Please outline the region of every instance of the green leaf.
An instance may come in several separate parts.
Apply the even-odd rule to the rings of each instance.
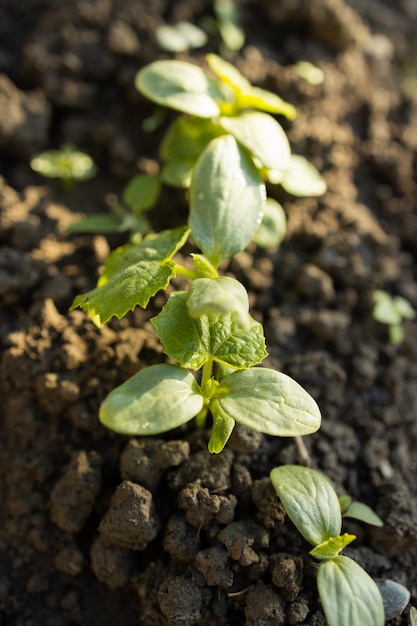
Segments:
[[[68,226],[67,231],[71,233],[100,233],[104,234],[120,232],[122,224],[122,221],[117,216],[107,213],[101,213],[87,216],[76,222],[74,222]]]
[[[240,370],[261,362],[266,355],[262,325],[249,317],[249,328],[242,328],[238,314],[234,312],[216,315],[203,315],[197,319],[190,316],[187,305],[188,294],[184,292],[177,292],[172,294],[160,314],[151,320],[168,356],[176,360],[184,367],[195,369],[200,369],[210,358]]]
[[[261,223],[258,227],[253,238],[254,242],[259,246],[263,248],[277,248],[285,238],[286,228],[286,215],[281,205],[271,198],[267,198],[263,211],[263,215]]]
[[[318,430],[321,421],[320,412],[317,405],[311,396],[297,383],[292,379],[284,374],[268,368],[254,368],[230,374],[222,381],[217,390],[216,396],[211,400],[210,409],[213,415],[225,415],[250,428],[268,434],[276,436],[296,436],[309,434]]]
[[[191,253],[191,256],[193,259],[195,270],[200,278],[209,278],[216,279],[219,277],[217,272],[208,260],[203,255],[199,254]]]
[[[348,508],[352,502],[352,500],[351,496],[347,495],[343,495],[338,497],[342,515],[343,515]]]
[[[158,176],[147,174],[138,174],[131,179],[123,190],[122,199],[125,204],[136,214],[147,210],[151,208],[156,204],[160,190],[160,181]]]
[[[138,72],[135,79],[135,86],[142,94],[158,104],[198,117],[209,118],[218,116],[220,111],[217,101],[222,102],[223,94],[213,81],[208,77],[202,69],[195,65],[183,61],[171,60],[160,60],[147,65]]]
[[[133,310],[138,305],[145,309],[150,298],[162,289],[166,288],[171,280],[176,274],[174,261],[167,261],[156,260],[152,261],[141,261],[116,273],[103,285],[75,298],[70,310],[79,307],[85,311],[96,325],[100,327],[105,324],[113,315],[120,319],[129,311]]]
[[[225,131],[233,135],[237,141],[243,145],[251,154],[254,158],[258,159],[264,167],[272,169],[281,169],[285,170],[290,164],[291,154],[289,142],[286,134],[280,124],[271,116],[261,112],[249,111],[235,117],[219,117],[219,123]]]
[[[225,135],[211,141],[198,160],[193,172],[190,190],[190,213],[189,222],[193,240],[216,269],[220,262],[245,248],[252,238],[256,230],[265,200],[265,188],[251,159],[231,135]]]
[[[291,160],[288,168],[282,173],[282,177],[280,183],[285,190],[292,195],[301,197],[308,196],[321,196],[327,191],[327,185],[324,179],[313,165],[302,156],[298,155],[291,155]]]
[[[236,6],[232,0],[214,0],[214,9],[217,19],[217,26],[224,43],[229,51],[238,51],[243,47],[245,40],[245,36],[244,32],[238,23],[238,16]]]
[[[160,177],[161,175],[161,181],[165,184],[172,187],[185,189],[189,187],[191,183],[192,171],[194,166],[194,162],[190,160],[180,159],[174,159],[176,160],[167,161],[162,167]]]
[[[401,323],[401,317],[394,304],[394,300],[392,296],[383,290],[374,290],[373,297],[375,305],[373,311],[373,315],[375,320],[381,323],[390,324],[397,324]]]
[[[224,132],[211,119],[195,118],[191,118],[187,116],[179,116],[169,127],[162,141],[160,148],[160,155],[163,160],[168,161],[175,159],[186,160],[194,163],[211,140]]]
[[[340,534],[342,522],[340,507],[336,492],[327,478],[320,472],[305,467],[293,465],[289,465],[274,468],[271,473],[271,481],[289,517],[300,533],[308,542],[315,546],[320,544],[332,537],[336,537]]]
[[[347,508],[343,513],[343,516],[355,519],[366,523],[372,525],[379,527],[383,526],[383,522],[379,516],[367,505],[363,503],[359,502],[352,502]]]
[[[141,371],[111,392],[101,405],[99,415],[100,421],[108,428],[122,434],[131,435],[153,435],[168,431],[185,423],[197,415],[203,406],[203,398],[198,385],[191,373],[177,366],[164,364],[151,366]]]
[[[408,301],[404,298],[400,296],[395,296],[393,300],[394,305],[401,318],[408,319],[415,319],[416,315],[416,312]]]
[[[97,168],[93,159],[87,154],[74,148],[71,144],[65,144],[58,150],[50,150],[34,155],[31,159],[30,164],[32,169],[46,177],[51,178],[59,178],[65,180],[76,180],[81,181],[88,180],[97,174]]]
[[[236,421],[226,415],[221,415],[218,413],[213,419],[213,424],[208,446],[209,453],[220,453],[226,444],[232,432]]]
[[[137,244],[127,244],[116,249],[107,257],[104,270],[98,282],[99,287],[103,286],[112,276],[138,263],[146,261],[165,261],[169,259],[183,246],[189,235],[189,231],[187,227],[180,227],[163,231],[157,234],[148,235]]]
[[[207,42],[208,38],[204,31],[192,23],[184,21],[181,21],[172,26],[166,25],[159,27],[156,33],[157,42],[160,48],[171,53],[177,53],[204,46]]]
[[[412,606],[410,609],[409,617],[410,619],[410,626],[417,626],[417,611],[416,607]]]
[[[341,550],[348,545],[354,540],[356,539],[356,535],[345,533],[336,537],[331,537],[325,541],[316,546],[309,552],[312,556],[320,560],[332,559],[338,555]]]
[[[368,574],[353,560],[344,556],[338,556],[333,559],[320,562],[317,578],[318,588],[325,615],[329,626],[350,626],[354,625],[367,626],[384,626],[384,609],[381,595],[376,584]]]
[[[285,116],[289,119],[294,119],[296,115],[296,111],[293,105],[289,104],[273,93],[258,87],[254,87],[250,83],[235,67],[218,56],[214,54],[207,54],[206,59],[211,69],[221,80],[225,84],[233,91],[236,100],[235,105],[238,110],[252,108],[271,113],[281,114]]]
[[[213,314],[235,312],[240,316],[243,322],[246,322],[249,309],[249,303],[247,291],[239,281],[230,277],[223,276],[216,279],[206,278],[200,278],[193,281],[190,286],[188,294],[187,307],[191,317],[198,317],[204,314]]]

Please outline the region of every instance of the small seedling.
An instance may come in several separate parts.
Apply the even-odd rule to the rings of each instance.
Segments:
[[[389,337],[391,342],[395,344],[401,343],[404,338],[404,334],[403,323],[404,319],[415,319],[416,312],[408,301],[404,298],[400,296],[393,296],[382,290],[376,290],[373,294],[373,303],[374,301],[373,315],[374,319],[379,322],[388,325]]]
[[[347,533],[341,534],[342,518],[339,500],[335,491],[329,480],[320,472],[302,466],[288,465],[272,469],[271,481],[289,517],[299,532],[314,547],[309,553],[320,561],[317,577],[318,591],[326,618],[330,626],[384,626],[384,609],[381,595],[375,581],[352,559],[339,553],[357,537]]]
[[[51,150],[37,154],[30,160],[30,165],[33,170],[48,178],[56,178],[62,180],[63,183],[70,186],[76,182],[81,181],[85,181],[95,176],[97,172],[97,168],[92,158],[87,154],[77,149],[70,144],[65,144],[58,150]]]
[[[202,47],[207,43],[208,38],[205,32],[197,26],[189,22],[181,21],[173,25],[164,25],[158,28],[156,34],[156,39],[159,46],[162,50],[172,53],[178,53]]]

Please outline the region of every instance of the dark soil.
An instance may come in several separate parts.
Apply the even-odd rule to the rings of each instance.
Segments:
[[[107,392],[142,367],[164,359],[148,321],[164,300],[158,295],[147,312],[139,309],[122,321],[113,321],[99,332],[81,311],[67,312],[74,296],[92,287],[106,253],[124,240],[120,237],[68,235],[65,228],[82,213],[102,212],[107,194],[118,192],[132,174],[155,157],[160,134],[144,134],[140,123],[154,108],[133,89],[133,78],[138,68],[162,55],[153,42],[155,30],[161,23],[196,19],[211,12],[211,2],[152,0],[24,0],[0,0],[0,299],[1,391],[0,626],[142,625],[169,626],[324,624],[315,582],[316,565],[308,555],[308,547],[288,522],[269,482],[269,471],[279,463],[298,462],[294,443],[237,428],[225,452],[215,457],[206,451],[207,433],[195,431],[193,424],[162,437],[136,440],[112,434],[99,424],[96,410]],[[321,431],[304,439],[314,466],[328,473],[338,490],[370,505],[385,522],[381,529],[346,521],[345,528],[358,536],[347,550],[376,580],[393,579],[411,590],[411,602],[417,604],[417,362],[417,324],[406,322],[404,343],[390,345],[386,328],[372,320],[372,293],[377,287],[405,297],[417,308],[416,261],[417,219],[417,96],[401,90],[401,75],[417,26],[414,2],[319,0],[242,2],[241,11],[248,42],[235,62],[251,80],[297,105],[298,119],[286,124],[294,151],[310,158],[327,178],[328,192],[323,198],[295,200],[272,188],[269,192],[283,203],[289,220],[288,236],[279,251],[247,250],[225,267],[249,288],[253,314],[264,323],[270,357],[266,363],[291,375],[315,397],[324,415]],[[47,184],[28,168],[31,154],[69,141],[88,151],[99,163],[100,176],[69,190]],[[187,205],[181,195],[167,190],[153,219],[156,228],[183,222]],[[315,87],[298,78],[294,64],[305,58],[324,70],[324,84]],[[207,50],[219,51],[216,40],[193,56],[200,61]],[[389,624],[408,624],[408,609]]]

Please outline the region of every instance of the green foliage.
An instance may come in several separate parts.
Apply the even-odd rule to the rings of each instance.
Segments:
[[[342,520],[339,500],[329,480],[320,472],[304,467],[290,465],[274,468],[271,473],[271,481],[289,517],[303,537],[315,547],[309,553],[320,561],[317,578],[319,594],[326,618],[330,626],[350,626],[358,624],[362,626],[384,626],[384,609],[381,595],[377,586],[367,573],[353,560],[339,554],[341,550],[355,539],[355,535],[340,534]]]
[[[404,319],[415,319],[416,312],[408,301],[404,298],[400,296],[393,296],[382,290],[376,290],[373,294],[373,303],[374,301],[373,315],[374,319],[379,322],[388,325],[389,335],[390,341],[395,344],[401,343],[404,338],[404,331],[402,325]]]
[[[339,500],[342,516],[358,520],[371,525],[379,527],[383,525],[381,518],[367,505],[361,502],[352,502],[352,498],[349,496],[340,496]]]
[[[253,239],[256,244],[263,248],[278,248],[285,236],[286,230],[286,215],[281,205],[271,198],[267,198],[263,208],[262,220],[255,232]]]
[[[417,608],[413,606],[410,609],[409,618],[409,622],[410,626],[417,626]]]
[[[208,40],[206,33],[199,27],[187,21],[181,21],[171,26],[167,25],[160,26],[156,33],[156,39],[159,46],[162,50],[173,53],[178,53],[204,46]]]
[[[92,158],[87,154],[77,149],[70,144],[65,144],[58,150],[51,150],[40,153],[33,156],[30,161],[30,165],[33,170],[46,177],[51,178],[57,178],[68,184],[78,181],[85,181],[95,176],[97,172],[97,168]]]

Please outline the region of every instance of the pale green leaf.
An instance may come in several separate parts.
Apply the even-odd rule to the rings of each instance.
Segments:
[[[188,294],[184,292],[177,292],[172,294],[160,314],[151,320],[168,356],[179,362],[184,367],[195,369],[201,368],[207,360],[212,359],[238,369],[243,369],[259,363],[266,357],[265,344],[262,325],[248,316],[248,328],[243,328],[240,322],[239,316],[236,312],[213,315],[203,315],[197,318],[190,317],[187,305]]]
[[[300,533],[308,542],[315,546],[320,544],[332,537],[336,537],[340,534],[342,522],[340,507],[337,495],[329,480],[320,472],[309,468],[293,465],[288,465],[275,468],[271,471],[271,481],[289,517]]]
[[[297,383],[292,379],[284,374],[271,369],[259,367],[233,373],[221,382],[215,397],[211,404],[211,410],[214,416],[219,412],[232,418],[244,425],[257,431],[276,436],[296,436],[309,434],[319,429],[321,418],[319,409],[313,398]]]
[[[407,319],[415,319],[416,315],[416,312],[411,305],[408,300],[400,296],[395,296],[393,300],[394,301],[394,305],[396,309],[402,318]]]
[[[236,6],[233,0],[215,0],[214,5],[214,9],[217,19],[217,26],[224,43],[230,51],[238,51],[244,46],[245,36],[243,29],[238,25],[238,14]]]
[[[138,174],[131,179],[123,190],[122,199],[125,204],[135,213],[140,213],[151,208],[156,204],[160,190],[160,181],[158,176],[147,174]]]
[[[258,87],[250,86],[250,88],[246,90],[242,90],[238,96],[237,103],[238,108],[243,109],[254,108],[269,113],[280,114],[291,120],[296,117],[296,110],[293,105],[285,101],[277,95],[273,93]]]
[[[381,323],[390,324],[399,324],[401,321],[401,317],[394,303],[394,298],[386,292],[382,290],[374,290],[373,297],[375,305],[373,311],[373,315],[375,320]]]
[[[151,297],[161,290],[166,288],[171,280],[175,275],[175,263],[168,260],[143,260],[116,273],[103,285],[75,298],[70,310],[79,307],[85,311],[96,325],[100,327],[105,324],[113,315],[120,319],[129,311],[135,309],[138,305],[145,309]]]
[[[163,160],[168,160],[178,159],[187,160],[194,163],[210,141],[223,132],[211,119],[196,118],[185,116],[178,116],[172,123],[168,129],[162,141],[160,148],[160,155]]]
[[[218,413],[213,418],[213,424],[208,446],[209,453],[220,453],[226,444],[232,432],[236,421],[226,415],[222,415]]]
[[[284,170],[280,182],[285,191],[293,195],[302,197],[307,196],[321,196],[327,191],[327,185],[325,181],[313,164],[308,161],[302,156],[293,154],[288,168]]]
[[[116,216],[109,213],[100,213],[84,217],[79,221],[71,223],[66,230],[71,233],[100,233],[104,234],[120,232],[123,228],[121,219]]]
[[[75,148],[70,144],[65,144],[58,150],[50,150],[35,155],[31,158],[30,165],[33,170],[49,178],[59,178],[65,180],[73,180],[84,181],[93,177],[97,172],[97,168],[91,156]]]
[[[333,559],[321,562],[318,570],[317,581],[319,593],[325,615],[329,626],[384,626],[384,609],[381,595],[375,582],[356,562],[346,556],[338,556]]]
[[[223,101],[223,94],[216,85],[205,73],[202,69],[195,65],[183,61],[171,60],[160,60],[147,65],[138,72],[135,79],[135,86],[142,94],[158,104],[198,117],[209,118],[218,116],[220,111],[217,101]]]
[[[184,52],[188,50],[201,47],[206,44],[208,39],[206,33],[201,29],[192,23],[185,21],[181,21],[171,26],[169,25],[164,25],[158,28],[156,35],[157,42],[161,49],[174,53]]]
[[[253,157],[259,160],[263,167],[274,169],[280,169],[285,170],[290,164],[291,154],[289,142],[286,134],[280,124],[271,116],[261,112],[253,111],[248,111],[234,117],[219,117],[219,124],[250,152]]]
[[[193,172],[190,190],[190,213],[189,222],[193,240],[216,269],[221,261],[232,256],[246,247],[255,233],[265,200],[265,188],[251,159],[231,135],[224,135],[211,141],[198,160]]]
[[[314,557],[319,560],[324,560],[333,558],[337,556],[340,552],[342,550],[354,540],[356,539],[356,535],[345,533],[343,535],[339,535],[336,537],[330,537],[325,541],[316,546],[310,551],[310,555]]]
[[[383,522],[379,516],[367,505],[363,503],[359,502],[351,502],[344,512],[343,510],[343,516],[355,519],[366,523],[375,526],[379,527],[383,526]]]
[[[413,606],[410,609],[409,617],[410,619],[410,626],[417,626],[417,608]]]
[[[191,183],[192,172],[194,164],[194,161],[183,159],[174,159],[163,164],[160,175],[161,177],[161,181],[165,184],[172,187],[185,189],[189,187]]]
[[[206,54],[206,60],[210,68],[220,79],[223,83],[227,85],[235,91],[240,93],[242,91],[251,89],[251,84],[241,73],[237,68],[217,55],[212,53]]]
[[[98,282],[99,287],[103,286],[112,276],[138,263],[146,261],[164,261],[169,259],[183,246],[189,235],[189,231],[187,227],[180,227],[163,231],[157,234],[148,235],[137,244],[130,243],[120,247],[113,251],[106,259],[104,270]]]
[[[253,239],[257,245],[263,248],[275,248],[279,246],[285,237],[287,220],[285,213],[281,205],[272,198],[267,198],[266,202],[264,206],[262,220],[253,238]]]
[[[141,371],[111,392],[101,405],[99,415],[100,421],[108,428],[122,434],[131,435],[153,435],[168,431],[187,422],[197,415],[203,406],[203,398],[198,385],[191,373],[177,366],[165,364],[151,366]]]
[[[191,256],[193,259],[195,270],[200,278],[209,278],[216,279],[219,277],[217,272],[208,260],[202,254],[191,253]]]
[[[187,305],[188,311],[192,317],[198,317],[204,314],[210,314],[236,312],[245,320],[249,310],[249,301],[247,291],[241,283],[232,277],[222,276],[216,279],[206,278],[200,278],[193,281],[189,287]]]

